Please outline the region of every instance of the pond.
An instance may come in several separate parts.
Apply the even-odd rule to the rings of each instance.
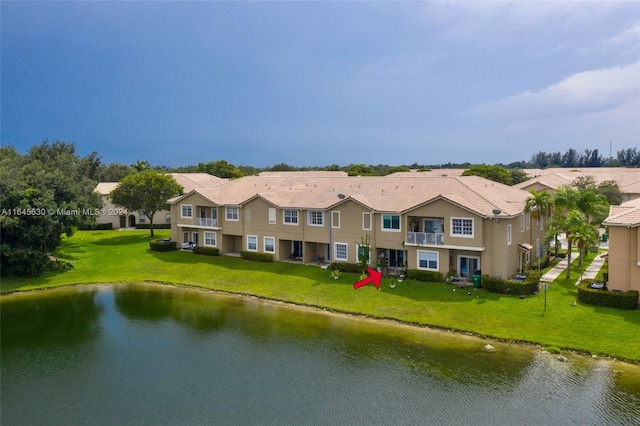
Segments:
[[[271,424],[275,425],[358,424],[418,425],[431,424],[508,424],[529,425],[552,424],[640,424],[640,367],[602,359],[570,357],[567,363],[533,348],[492,342],[494,351],[485,350],[486,341],[467,336],[357,318],[197,290],[156,285],[121,285],[82,286],[5,296],[1,300],[1,411],[3,425],[62,424]]]

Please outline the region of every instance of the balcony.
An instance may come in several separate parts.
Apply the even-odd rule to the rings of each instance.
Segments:
[[[218,219],[200,217],[196,217],[196,225],[200,227],[218,228],[216,227],[218,227],[217,220]]]
[[[406,239],[405,244],[409,245],[422,246],[444,246],[445,242],[443,233],[435,233],[413,232],[408,232]]]

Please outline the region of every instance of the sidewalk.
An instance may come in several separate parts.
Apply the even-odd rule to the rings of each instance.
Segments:
[[[582,279],[593,279],[601,268],[605,260],[602,256],[607,252],[602,253],[598,253],[593,261],[588,266],[585,270],[582,276]],[[555,266],[540,278],[540,282],[553,282],[561,273],[566,272],[568,258],[564,258]],[[579,257],[575,252],[572,258],[572,268],[577,267],[577,263],[574,264],[574,261],[577,262]],[[574,285],[578,285],[580,280]]]

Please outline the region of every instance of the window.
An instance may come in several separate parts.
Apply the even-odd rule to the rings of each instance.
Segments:
[[[216,232],[209,232],[205,231],[204,234],[204,244],[205,246],[216,247],[217,245],[216,236],[217,238]]]
[[[525,263],[528,265],[530,262],[530,251],[527,251],[525,254]]]
[[[141,224],[146,222],[146,216],[143,214],[139,214],[139,223],[141,223]]]
[[[183,204],[182,206],[181,204],[181,218],[193,218],[192,205]]]
[[[311,226],[323,226],[324,224],[324,212],[320,211],[309,211],[308,214],[308,224]]]
[[[361,256],[366,255],[368,264],[371,264],[371,247],[369,246],[361,246],[360,244],[356,244],[356,259],[359,264],[360,262]]]
[[[331,211],[332,217],[332,227],[335,228],[340,228],[340,212],[338,211],[333,211],[332,213]]]
[[[250,251],[256,251],[258,250],[257,245],[257,236],[253,235],[248,235],[247,238],[247,250]]]
[[[293,225],[297,225],[298,223],[298,211],[296,210],[284,210],[283,213],[283,222],[286,224]]]
[[[264,237],[264,251],[268,253],[275,253],[275,238],[273,237]]]
[[[344,243],[335,243],[334,248],[335,246],[335,252],[334,256],[335,260],[339,260],[346,261],[348,260],[348,244]]]
[[[239,208],[237,207],[226,207],[226,220],[231,221],[238,221],[239,219]]]
[[[531,221],[531,213],[529,212],[527,212],[525,218],[526,225],[526,229],[530,229]]]
[[[542,231],[544,230],[543,222],[543,218],[541,217],[540,216],[539,223],[539,230]]]
[[[507,243],[508,245],[512,244],[512,225],[510,224],[508,225],[507,226]]]
[[[269,208],[268,211],[268,216],[269,224],[276,224],[276,209],[274,208]]]
[[[363,230],[371,230],[372,228],[372,214],[364,211],[362,219],[363,226]]]
[[[400,231],[400,215],[385,214],[383,215],[382,216],[382,229],[388,231]]]
[[[438,269],[439,256],[438,252],[424,251],[418,250],[418,268],[421,269],[433,270],[437,271]]]
[[[473,219],[469,218],[451,218],[451,235],[461,237],[473,237]]]
[[[524,232],[525,228],[525,218],[524,214],[520,216],[520,226],[521,232]]]
[[[169,213],[168,212],[165,216],[165,222],[167,223],[171,223],[171,214]]]
[[[245,222],[251,222],[251,210],[252,209],[249,208],[245,209]]]

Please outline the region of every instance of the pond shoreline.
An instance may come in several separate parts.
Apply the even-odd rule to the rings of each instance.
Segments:
[[[567,361],[563,354],[592,359],[602,359],[620,362],[635,366],[640,366],[640,361],[631,360],[617,357],[613,357],[605,354],[595,356],[588,352],[569,348],[557,348],[549,353],[544,346],[538,343],[528,341],[503,339],[463,330],[404,321],[395,318],[385,317],[378,317],[351,311],[340,310],[311,304],[291,302],[247,293],[226,291],[217,289],[213,289],[191,284],[156,281],[145,281],[133,283],[118,281],[107,283],[77,283],[51,287],[44,287],[22,290],[17,290],[0,294],[0,298],[13,294],[36,292],[68,287],[91,285],[143,284],[190,289],[232,297],[255,300],[268,303],[333,315],[339,315],[344,317],[385,323],[394,325],[426,330],[454,335],[476,338],[485,341],[488,345],[492,342],[499,342],[505,344],[511,344],[526,347],[556,356],[563,361]]]

